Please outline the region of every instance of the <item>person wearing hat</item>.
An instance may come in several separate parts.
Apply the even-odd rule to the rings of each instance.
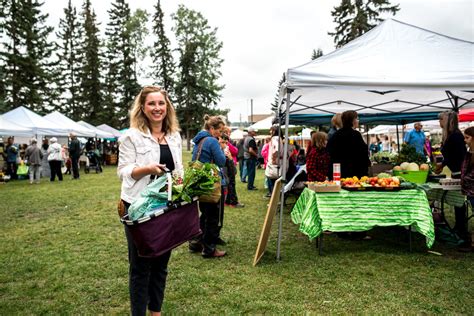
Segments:
[[[404,139],[404,143],[414,147],[418,153],[424,155],[424,150],[425,138],[426,138],[424,133],[422,130],[423,124],[422,126],[421,122],[416,122],[415,124],[414,122],[414,127],[412,130],[405,134]]]
[[[249,126],[248,131],[248,136],[245,138],[243,146],[244,148],[244,162],[247,168],[247,173],[248,177],[247,188],[249,190],[258,190],[254,185],[255,176],[256,172],[256,166],[258,155],[258,150],[255,139],[256,134],[257,130]]]
[[[59,181],[62,181],[63,179],[61,168],[63,158],[62,157],[62,149],[61,145],[57,142],[57,138],[53,136],[50,140],[50,145],[48,148],[48,160],[50,167],[51,174],[50,176],[50,180],[52,183],[55,179],[56,175],[57,175]]]
[[[27,148],[25,152],[25,156],[27,163],[29,167],[29,176],[30,184],[33,184],[34,180],[36,180],[36,183],[40,183],[40,168],[43,155],[37,145],[37,141],[34,137],[30,140],[30,144]]]

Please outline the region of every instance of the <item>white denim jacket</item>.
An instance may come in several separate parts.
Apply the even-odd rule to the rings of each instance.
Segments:
[[[150,132],[144,133],[134,128],[130,128],[119,140],[119,155],[118,168],[117,172],[119,177],[122,181],[121,192],[121,199],[129,203],[133,203],[140,195],[140,194],[150,182],[150,174],[138,180],[132,179],[132,172],[135,167],[142,167],[154,162],[160,162],[160,147],[158,142],[151,136]],[[182,142],[180,134],[177,132],[164,136],[168,144],[174,161],[175,169],[173,172],[182,176],[183,172],[182,157]]]

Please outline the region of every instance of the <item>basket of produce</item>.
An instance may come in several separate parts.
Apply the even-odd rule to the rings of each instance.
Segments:
[[[315,192],[338,192],[341,190],[341,186],[337,184],[337,183],[333,181],[329,181],[319,182],[315,181],[317,182],[305,182],[308,188],[309,189]]]
[[[397,166],[393,168],[393,176],[399,176],[403,178],[407,181],[415,183],[426,183],[428,177],[429,171],[429,164],[423,164],[419,165],[413,162],[412,163],[404,162]]]
[[[196,161],[191,163],[189,167],[185,170],[183,179],[178,176],[172,177],[170,171],[149,184],[145,190],[141,193],[141,197],[131,204],[126,215],[121,217],[121,221],[130,233],[140,257],[156,257],[176,247],[201,233],[199,219],[198,197],[204,195],[213,193],[214,183],[220,181],[220,177],[214,174],[215,165]]]

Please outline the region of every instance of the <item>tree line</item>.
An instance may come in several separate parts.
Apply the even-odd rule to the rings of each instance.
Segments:
[[[191,135],[200,130],[204,113],[226,115],[228,111],[215,108],[224,87],[218,83],[221,73],[222,60],[220,53],[223,43],[218,39],[217,28],[211,27],[203,15],[182,5],[171,15],[176,43],[173,47],[165,31],[164,14],[159,0],[154,4],[152,14],[139,8],[132,13],[126,0],[114,0],[108,12],[109,20],[105,28],[105,36],[101,35],[100,25],[90,0],[84,0],[80,8],[73,6],[69,0],[57,27],[48,26],[46,22],[49,15],[41,10],[44,3],[39,0],[0,0],[0,100],[0,114],[22,105],[39,114],[43,115],[56,110],[76,121],[83,120],[95,125],[104,123],[121,129],[128,125],[128,111],[133,100],[140,90],[139,77],[151,77],[153,82],[167,90],[176,108],[184,134]],[[147,58],[152,60],[151,66],[143,69],[142,61]],[[154,40],[152,46],[147,46],[146,39],[150,34]],[[151,31],[146,23],[152,20]]]

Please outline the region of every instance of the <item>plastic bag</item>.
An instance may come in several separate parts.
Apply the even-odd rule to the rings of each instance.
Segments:
[[[17,171],[17,175],[20,176],[24,176],[28,175],[28,168],[29,170],[28,166],[23,163],[20,163],[20,165],[18,165]]]
[[[162,189],[167,186],[167,176],[163,175],[148,185],[142,193],[140,194],[141,196],[131,204],[128,210],[128,213],[130,220],[137,220],[150,214],[154,213],[157,209],[166,207],[168,200],[167,190]]]

